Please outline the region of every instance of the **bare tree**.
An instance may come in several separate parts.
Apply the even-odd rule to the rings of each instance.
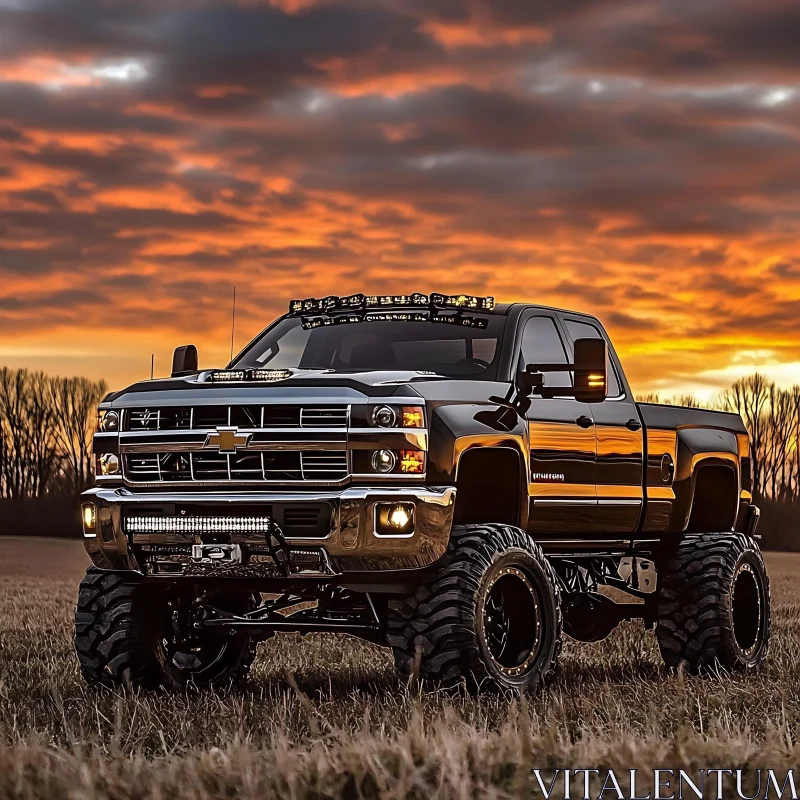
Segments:
[[[719,403],[722,408],[740,414],[750,434],[750,452],[753,495],[756,500],[764,495],[765,484],[764,475],[765,441],[765,412],[769,399],[769,385],[764,376],[756,373],[737,381],[719,396]]]
[[[52,403],[56,410],[55,427],[55,437],[59,451],[62,455],[64,473],[72,492],[78,494],[92,483],[92,439],[95,428],[96,408],[106,391],[106,385],[103,381],[94,382],[84,378],[56,378],[51,380],[49,388]]]

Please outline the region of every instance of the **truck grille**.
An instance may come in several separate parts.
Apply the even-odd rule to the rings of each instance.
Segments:
[[[122,430],[136,432],[174,430],[206,430],[228,425],[251,429],[288,428],[347,428],[349,411],[347,406],[333,406],[305,407],[290,405],[244,405],[240,406],[208,406],[129,409],[126,413]]]
[[[129,484],[206,483],[260,483],[341,482],[349,476],[347,443],[349,415],[349,406],[248,405],[226,406],[147,407],[124,411],[120,444],[123,457],[123,476]],[[225,434],[236,438],[236,448],[223,444]],[[219,452],[228,448],[237,452]]]
[[[282,451],[246,454],[190,453],[146,453],[126,456],[126,476],[129,482],[140,483],[177,482],[198,481],[202,482],[235,481],[249,482],[338,481],[348,477],[347,451],[323,452]]]

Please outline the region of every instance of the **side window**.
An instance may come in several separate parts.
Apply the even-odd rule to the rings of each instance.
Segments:
[[[601,332],[593,324],[567,319],[563,321],[569,333],[573,340],[580,338],[603,338]],[[616,369],[612,361],[610,372],[608,378],[608,396],[612,398],[620,396],[621,392],[619,381],[616,373]]]
[[[538,363],[569,363],[564,346],[557,328],[553,319],[549,317],[536,316],[529,319],[525,325],[522,338],[520,369],[524,369],[525,364]],[[572,377],[571,372],[545,372],[545,387],[572,387]]]

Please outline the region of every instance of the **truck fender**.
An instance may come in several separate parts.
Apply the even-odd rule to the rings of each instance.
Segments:
[[[431,414],[429,435],[428,478],[436,483],[452,485],[457,481],[458,465],[464,453],[477,447],[497,447],[512,448],[518,452],[523,466],[523,474],[527,476],[527,421],[519,417],[510,425],[496,426],[490,417],[496,409],[483,404],[458,404],[438,407]]]
[[[678,430],[677,441],[677,454],[673,489],[676,494],[669,529],[678,532],[685,530],[690,520],[694,500],[698,473],[703,467],[720,466],[731,470],[736,481],[737,491],[737,503],[740,490],[740,466],[737,437],[734,433],[718,429],[702,428],[687,428]]]

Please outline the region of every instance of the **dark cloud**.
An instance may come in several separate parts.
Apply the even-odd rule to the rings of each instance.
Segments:
[[[0,331],[24,340],[50,330],[60,340],[99,340],[154,348],[176,328],[210,341],[229,324],[227,302],[233,282],[243,288],[242,327],[255,333],[292,295],[418,287],[478,291],[601,313],[640,379],[648,381],[726,365],[743,345],[800,361],[796,327],[800,290],[798,212],[800,105],[800,8],[794,0],[320,0],[313,2],[34,0],[0,7]],[[666,367],[639,354],[645,337],[666,355]]]

